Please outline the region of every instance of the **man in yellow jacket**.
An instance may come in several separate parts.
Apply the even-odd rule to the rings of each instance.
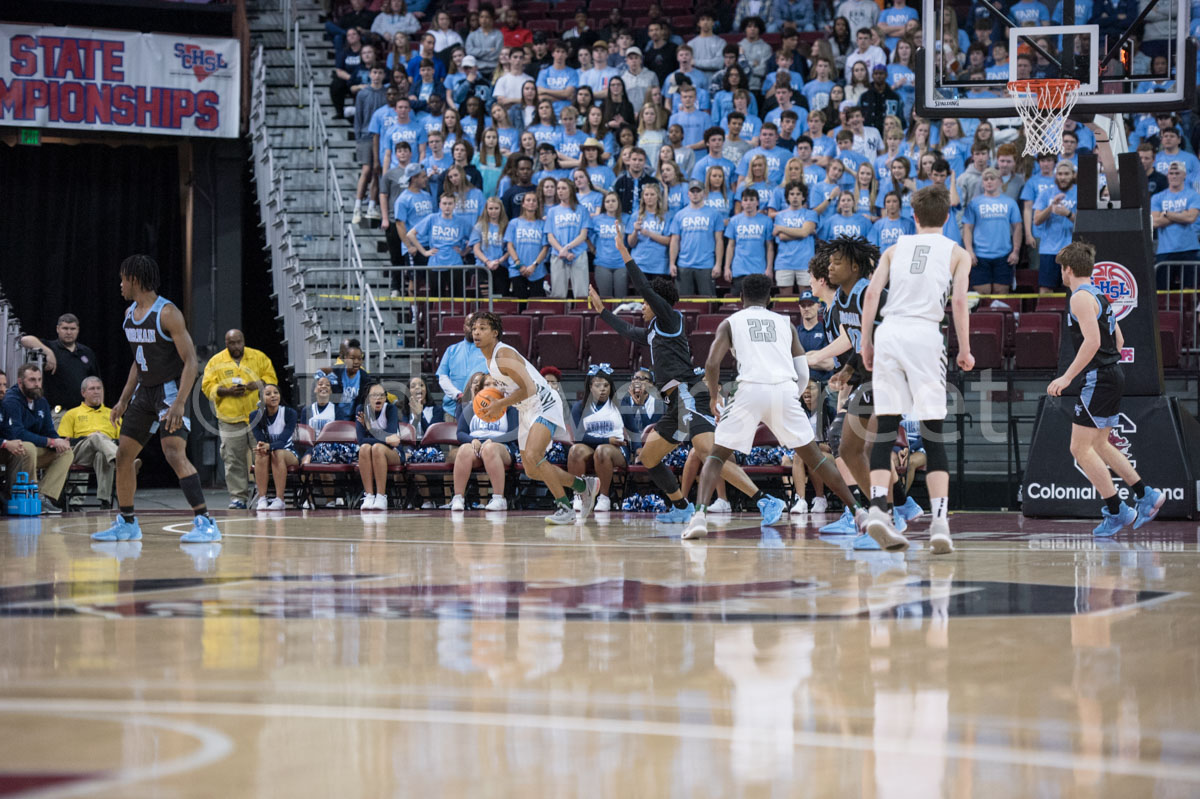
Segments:
[[[244,333],[234,328],[225,334],[226,349],[215,354],[206,365],[202,381],[202,391],[213,404],[219,425],[221,442],[220,449],[225,469],[226,486],[231,498],[229,507],[233,509],[246,509],[249,498],[249,458],[254,445],[250,422],[258,407],[262,388],[268,383],[277,384],[277,378],[271,361],[263,352],[245,346]]]
[[[90,376],[82,380],[81,391],[83,400],[79,406],[72,408],[64,413],[58,425],[58,435],[71,441],[75,463],[90,465],[95,473],[97,484],[97,496],[103,509],[111,508],[120,423],[114,426],[110,420],[111,409],[104,404],[104,387],[100,377]]]

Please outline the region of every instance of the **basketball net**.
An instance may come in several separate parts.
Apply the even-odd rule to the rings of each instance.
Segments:
[[[1079,96],[1080,81],[1071,79],[1028,79],[1008,82],[1007,86],[1015,107],[1024,124],[1026,141],[1024,155],[1035,156],[1045,153],[1060,155],[1063,151],[1063,132],[1064,124]]]

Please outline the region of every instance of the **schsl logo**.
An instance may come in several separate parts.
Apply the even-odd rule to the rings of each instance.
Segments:
[[[229,65],[221,54],[211,50],[204,50],[195,44],[176,43],[174,47],[175,56],[179,59],[182,67],[193,71],[199,83],[219,70],[228,68]]]
[[[1109,261],[1102,261],[1095,264],[1092,279],[1096,287],[1106,295],[1114,310],[1115,320],[1120,321],[1137,307],[1138,285],[1129,269],[1118,263]]]

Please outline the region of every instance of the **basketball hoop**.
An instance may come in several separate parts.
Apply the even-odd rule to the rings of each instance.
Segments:
[[[1063,126],[1080,94],[1080,81],[1072,79],[1027,79],[1008,82],[1007,86],[1017,111],[1024,123],[1026,139],[1024,154],[1028,156],[1036,156],[1044,153],[1059,154],[1063,152]]]

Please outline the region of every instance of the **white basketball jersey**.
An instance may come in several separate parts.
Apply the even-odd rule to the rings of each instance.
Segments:
[[[884,319],[917,319],[940,323],[944,317],[947,294],[951,286],[951,260],[954,242],[939,233],[902,235],[890,250],[891,256],[887,300],[881,312]]]
[[[789,318],[758,306],[744,309],[733,314],[728,318],[734,354],[737,360],[739,381],[767,384],[778,384],[797,381],[792,358],[793,329]]]
[[[502,385],[505,396],[510,395],[519,388],[517,382],[508,376],[502,373],[497,364],[497,357],[501,351],[507,349],[513,351],[521,360],[530,379],[536,387],[536,393],[513,406],[520,412],[533,412],[542,410],[553,401],[553,391],[540,373],[516,349],[499,341],[493,350],[492,356],[488,363],[488,373]]]

